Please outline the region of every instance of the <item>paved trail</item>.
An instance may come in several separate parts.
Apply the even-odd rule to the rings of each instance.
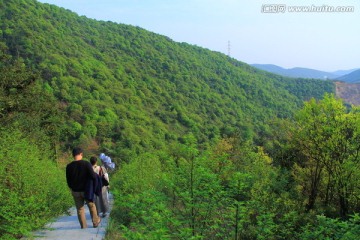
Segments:
[[[97,228],[93,228],[91,219],[90,214],[88,210],[87,205],[85,205],[87,222],[88,228],[84,229],[81,229],[78,220],[75,207],[69,209],[70,215],[62,216],[57,219],[53,222],[46,225],[45,228],[34,233],[32,237],[26,238],[24,240],[61,240],[101,240],[105,238],[106,229],[109,219],[109,215],[102,219],[101,223]],[[112,206],[113,202],[112,196],[109,194],[110,202],[110,211]]]

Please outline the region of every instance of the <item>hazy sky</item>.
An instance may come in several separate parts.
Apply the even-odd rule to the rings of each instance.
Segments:
[[[193,44],[223,53],[228,54],[228,42],[230,42],[230,56],[247,63],[275,64],[286,68],[297,67],[304,67],[327,71],[356,68],[360,68],[360,0],[227,0],[88,0],[40,0],[40,2],[50,3],[73,11],[81,15],[100,20],[106,20],[138,26],[153,32],[168,36],[175,41]],[[352,12],[329,12],[330,7],[349,6],[354,8]],[[296,9],[300,12],[291,12],[291,8],[295,6],[305,7]],[[311,7],[313,12],[304,12],[306,7]],[[282,11],[279,13],[269,13],[267,12]]]

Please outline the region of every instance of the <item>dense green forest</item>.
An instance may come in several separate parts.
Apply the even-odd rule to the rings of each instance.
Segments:
[[[30,71],[22,61],[9,55],[4,54],[4,45],[0,42],[0,80],[0,149],[1,166],[0,171],[0,239],[11,239],[20,237],[32,230],[42,227],[49,220],[55,216],[67,210],[72,203],[68,192],[63,171],[57,165],[57,157],[54,151],[61,133],[61,125],[66,116],[57,109],[58,101],[51,95],[43,92],[43,87],[38,80],[38,76]]]
[[[64,135],[62,141],[72,143],[87,144],[94,139],[104,147],[114,150],[117,156],[127,162],[135,155],[145,150],[160,149],[166,147],[165,141],[177,141],[180,136],[188,132],[194,133],[197,139],[203,143],[220,136],[233,134],[238,128],[246,138],[259,141],[268,130],[267,123],[273,116],[288,117],[301,105],[303,100],[308,100],[312,97],[320,98],[324,92],[334,92],[332,82],[323,82],[300,79],[288,79],[256,70],[248,65],[218,53],[184,43],[177,43],[165,37],[144,30],[140,28],[108,22],[96,21],[81,17],[69,11],[47,4],[40,4],[35,1],[12,1],[1,1],[1,41],[7,45],[9,54],[22,58],[27,67],[39,74],[45,91],[54,95],[61,103],[68,116],[68,134]]]
[[[175,42],[168,38],[137,27],[110,22],[92,20],[59,7],[30,0],[0,0],[0,80],[0,117],[1,127],[0,154],[3,165],[0,171],[0,237],[5,239],[19,237],[43,225],[48,219],[66,210],[71,204],[64,177],[64,165],[71,160],[67,152],[74,146],[83,146],[87,157],[104,152],[117,163],[118,170],[111,174],[111,189],[115,196],[115,203],[108,235],[109,239],[351,239],[360,232],[358,225],[359,193],[358,159],[360,126],[358,109],[344,106],[341,100],[333,98],[334,84],[330,81],[287,78],[261,71],[225,55],[185,43]]]

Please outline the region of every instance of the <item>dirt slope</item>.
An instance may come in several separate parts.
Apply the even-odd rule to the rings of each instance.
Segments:
[[[358,106],[360,105],[360,83],[350,83],[340,82],[336,82],[336,96],[337,96],[343,99],[346,103],[351,104]]]

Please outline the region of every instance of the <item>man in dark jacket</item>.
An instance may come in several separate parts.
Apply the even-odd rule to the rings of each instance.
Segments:
[[[74,148],[72,154],[75,160],[68,164],[66,168],[66,175],[67,183],[72,193],[76,207],[77,211],[78,218],[81,228],[87,228],[85,213],[84,202],[86,202],[88,206],[93,223],[93,227],[97,227],[101,221],[100,217],[98,216],[96,208],[95,203],[85,199],[84,194],[88,181],[95,181],[97,176],[93,169],[89,161],[82,160],[83,156],[83,152],[81,148]]]

